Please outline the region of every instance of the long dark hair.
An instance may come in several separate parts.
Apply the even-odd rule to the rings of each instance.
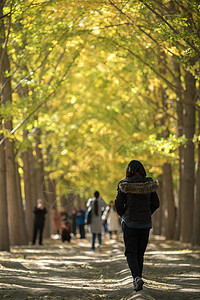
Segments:
[[[100,195],[98,191],[95,191],[94,194],[95,199],[94,204],[94,212],[97,217],[98,215],[98,200],[97,202],[99,195]]]
[[[126,177],[132,177],[136,175],[137,176],[147,177],[146,176],[146,172],[144,168],[144,167],[141,162],[136,160],[132,160],[128,165],[126,171]]]

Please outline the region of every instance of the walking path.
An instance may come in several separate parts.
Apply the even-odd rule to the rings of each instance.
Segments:
[[[47,240],[43,247],[34,246],[12,247],[11,252],[0,252],[0,300],[51,300],[105,299],[122,300],[140,299],[153,300],[163,300],[168,299],[172,300],[185,299],[189,300],[200,299],[200,250],[194,250],[177,242],[167,242],[161,239],[152,238],[150,242],[145,256],[144,273],[144,278],[145,284],[143,290],[136,293],[133,289],[132,278],[123,253],[123,245],[122,241],[109,240],[107,236],[103,238],[103,242],[102,249],[95,252],[90,251],[89,233],[86,240],[72,239],[71,243],[63,243],[59,240]]]

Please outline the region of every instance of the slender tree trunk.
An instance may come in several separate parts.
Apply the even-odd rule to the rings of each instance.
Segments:
[[[43,200],[47,210],[45,225],[44,232],[44,236],[45,238],[49,238],[50,236],[50,219],[49,212],[50,208],[49,201],[49,196],[47,192],[48,190],[47,184],[48,186],[48,182],[45,181],[44,166],[43,157],[41,147],[41,129],[39,128],[37,129],[36,142],[36,148],[35,146],[36,152],[37,163],[36,172],[36,176],[37,192],[37,196]]]
[[[5,155],[4,146],[5,148],[4,142],[0,147],[0,185],[1,189],[0,196],[0,229],[1,227],[0,234],[0,251],[10,251],[9,240],[8,221],[7,199],[6,196],[6,170]],[[0,134],[0,141],[3,137],[3,134]]]
[[[5,143],[6,163],[6,178],[7,186],[6,184],[7,189],[8,211],[9,236],[11,245],[20,245],[21,243],[20,227],[19,224],[20,215],[17,198],[17,192],[16,173],[15,166],[14,147],[13,142],[7,139],[6,139]],[[5,125],[5,128],[10,130],[11,132],[12,128],[12,127],[7,124],[11,123],[7,121]]]
[[[34,178],[30,176],[30,171],[32,164],[32,162],[30,162],[29,155],[30,155],[29,148],[25,148],[27,149],[22,153],[23,167],[23,175],[24,185],[25,205],[25,218],[28,237],[28,241],[32,241],[33,227],[33,210],[34,206],[32,198],[31,190],[34,191],[34,187],[33,189],[31,188]],[[17,90],[18,93],[21,99],[28,99],[28,94],[29,90],[28,85],[20,85]],[[28,130],[24,128],[23,133],[23,140],[27,142],[28,142]],[[21,72],[26,71],[28,71],[26,66],[21,66]]]
[[[158,180],[159,180],[159,185],[158,196],[160,201],[160,205],[159,212],[160,210],[159,217],[159,233],[157,234],[162,235],[163,219],[164,214],[163,209],[163,197],[162,199],[163,191],[163,179],[162,181],[163,176],[161,175]]]
[[[194,200],[194,188],[195,180],[194,169],[195,165],[194,160],[194,146],[193,139],[195,132],[195,96],[196,92],[195,79],[193,75],[187,71],[185,73],[185,80],[186,88],[184,102],[184,133],[187,139],[187,143],[184,148],[184,178],[182,200],[182,204],[181,209],[182,207],[181,216],[182,219],[181,224],[181,242],[191,242],[193,227]]]
[[[163,193],[162,175],[160,175],[158,179],[159,183],[158,197],[159,197],[160,204],[160,208],[154,212],[154,214],[152,216],[152,222],[153,234],[156,235],[162,235],[162,232],[165,230],[162,230],[164,216],[163,201],[162,197]]]
[[[167,207],[167,201],[164,199],[166,199],[164,189],[164,174],[162,174],[162,187],[160,191],[161,197],[160,196],[161,200],[162,217],[162,226],[161,235],[164,237],[166,237],[167,225],[167,212],[168,214]]]
[[[196,197],[194,213],[194,226],[192,238],[192,245],[195,246],[200,246],[200,183],[199,185],[200,181],[200,141],[198,144],[198,165],[196,181],[197,182],[196,187]],[[200,111],[198,112],[199,130],[199,137],[200,135]]]
[[[22,245],[27,245],[28,243],[28,237],[27,230],[25,222],[25,213],[22,201],[21,188],[21,180],[20,175],[18,170],[18,166],[16,163],[16,171],[17,189],[17,197],[19,213],[19,218],[18,225],[20,228],[20,240]]]
[[[23,164],[24,184],[25,204],[26,208],[25,206],[26,225],[28,234],[28,240],[31,241],[32,241],[33,228],[33,208],[34,208],[31,192],[31,178],[30,173],[29,154],[29,149],[25,149],[27,150],[22,153]],[[23,134],[24,139],[27,139],[28,132],[25,128]]]
[[[55,180],[50,180],[52,179],[48,178],[48,194],[49,212],[47,218],[47,232],[46,230],[47,235],[53,234],[55,230],[54,230],[53,213],[53,207],[57,207],[56,192],[56,184]],[[49,227],[49,231],[48,229]]]
[[[163,218],[164,216],[163,223],[163,230],[164,236],[168,239],[173,239],[174,237],[175,225],[175,205],[173,191],[173,181],[171,171],[171,166],[168,162],[163,165],[163,178],[162,176],[163,182],[163,191],[162,189],[163,194],[162,196],[164,213]],[[166,112],[168,109],[168,98],[167,94],[166,89],[161,83],[159,86],[159,97],[162,101],[162,105],[164,109],[163,114],[162,123],[160,124],[164,125],[165,129],[163,133],[163,138],[167,138],[169,137],[169,133],[170,131],[168,125],[168,116]],[[158,62],[159,72],[164,78],[166,75],[166,70],[167,62],[166,53],[163,51],[159,51],[158,56]]]
[[[29,223],[32,229],[32,233],[30,228],[30,238],[32,241],[33,235],[33,220],[34,218],[33,209],[37,202],[38,195],[37,194],[37,190],[36,173],[36,160],[33,154],[33,149],[29,148],[28,151],[28,158],[30,173],[30,192],[31,196],[30,200],[31,202],[30,206],[32,207],[32,209],[30,208],[30,218]],[[32,219],[32,225],[31,223],[30,219],[31,221]],[[26,216],[27,218],[29,217],[27,216]],[[31,236],[32,235],[32,238]]]
[[[174,239],[175,229],[175,208],[173,190],[173,182],[172,175],[171,166],[169,163],[165,163],[163,167],[163,200],[165,209],[164,213],[165,235],[166,239]]]
[[[30,190],[32,205],[33,209],[36,204],[38,196],[37,191],[36,171],[36,160],[33,154],[33,151],[30,147],[28,150],[28,160],[30,172]],[[33,214],[33,210],[32,208],[32,212]]]
[[[0,234],[0,251],[9,251],[10,249],[9,240],[8,219],[7,195],[6,192],[6,171],[5,150],[5,143],[0,144],[0,185],[1,189],[0,196],[0,229],[1,227]],[[4,57],[4,50],[2,47],[3,44],[5,39],[3,18],[1,18],[0,21],[0,64],[1,62],[0,69],[0,84],[1,92],[3,96],[0,97],[1,105],[4,105],[6,100],[3,94],[2,88],[3,90],[4,86],[5,80],[4,74],[5,70]],[[0,17],[4,16],[3,15],[3,11],[4,1],[0,1]],[[2,118],[0,115],[0,129],[2,129]],[[4,136],[0,133],[0,140],[2,140]]]
[[[163,207],[162,202],[163,204],[162,197],[162,190],[163,192],[162,185],[162,176],[160,176],[158,180],[159,182],[159,186],[158,195],[160,202],[160,208],[154,212],[154,214],[152,216],[152,222],[153,234],[156,235],[162,235],[162,218],[163,220],[162,214],[163,216],[162,209]]]
[[[176,93],[176,107],[178,128],[177,129],[177,136],[179,137],[183,136],[183,95],[182,90],[183,90],[181,82],[181,75],[180,64],[175,56],[173,56],[172,59],[173,68],[174,72],[175,79]],[[178,240],[180,239],[181,221],[181,214],[182,208],[181,210],[182,201],[183,195],[182,197],[183,189],[183,177],[184,167],[183,169],[184,163],[184,159],[183,154],[184,146],[180,145],[182,146],[179,146],[179,174],[178,195],[178,202],[177,213],[176,222],[175,239]]]
[[[156,235],[160,235],[160,227],[161,229],[160,218],[161,210],[159,209],[160,210],[156,210],[153,215],[152,218],[152,222],[153,234]]]
[[[14,147],[14,141],[7,138],[5,141],[5,150],[6,172],[6,184],[8,207],[8,219],[9,231],[10,243],[13,245],[20,245],[20,232],[18,224],[19,218],[19,208],[18,210],[16,195],[17,195],[16,174],[15,166]],[[5,106],[8,103],[12,103],[12,97],[11,78],[5,76],[6,72],[10,73],[10,65],[6,47],[4,48],[0,47],[1,69],[1,86],[3,87],[2,92],[2,101]],[[4,128],[10,132],[11,132],[12,128],[12,116],[11,118],[4,121]],[[0,24],[0,32],[1,46],[3,43],[5,34],[4,33],[4,25],[2,19],[0,19],[1,23]],[[2,13],[4,2],[1,1],[0,4],[0,16],[2,16]]]
[[[41,133],[41,129],[39,128],[37,129],[36,142],[36,148],[35,146],[36,152],[37,164],[36,171],[36,175],[37,193],[37,198],[41,198],[41,199],[45,200],[44,197],[45,189],[46,189],[45,185],[44,176],[44,166],[42,153],[41,148],[41,139],[40,137]]]

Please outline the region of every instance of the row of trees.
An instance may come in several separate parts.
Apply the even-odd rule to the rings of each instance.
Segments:
[[[169,239],[176,239],[196,245],[200,245],[200,193],[198,184],[200,175],[199,120],[199,59],[200,53],[199,14],[198,1],[155,0],[107,1],[40,1],[0,0],[0,53],[1,65],[0,140],[0,219],[2,230],[0,234],[0,250],[9,250],[10,245],[26,244],[32,238],[33,207],[37,198],[43,198],[50,211],[52,206],[57,205],[66,206],[70,209],[74,206],[84,205],[86,199],[92,195],[94,189],[99,189],[106,201],[113,200],[116,194],[117,182],[124,176],[126,164],[133,158],[141,160],[152,177],[159,177],[160,187],[161,210],[154,217],[154,233],[163,235]],[[49,212],[47,224],[51,224],[51,216]],[[46,235],[51,233],[48,225]]]

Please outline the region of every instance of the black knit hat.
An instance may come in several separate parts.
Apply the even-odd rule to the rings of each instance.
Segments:
[[[97,198],[98,198],[100,194],[99,191],[95,191],[94,193],[94,197]]]
[[[146,177],[146,172],[141,162],[136,160],[132,160],[128,165],[126,171],[126,177],[131,177],[138,174],[135,173],[139,173],[140,176],[145,177]]]

